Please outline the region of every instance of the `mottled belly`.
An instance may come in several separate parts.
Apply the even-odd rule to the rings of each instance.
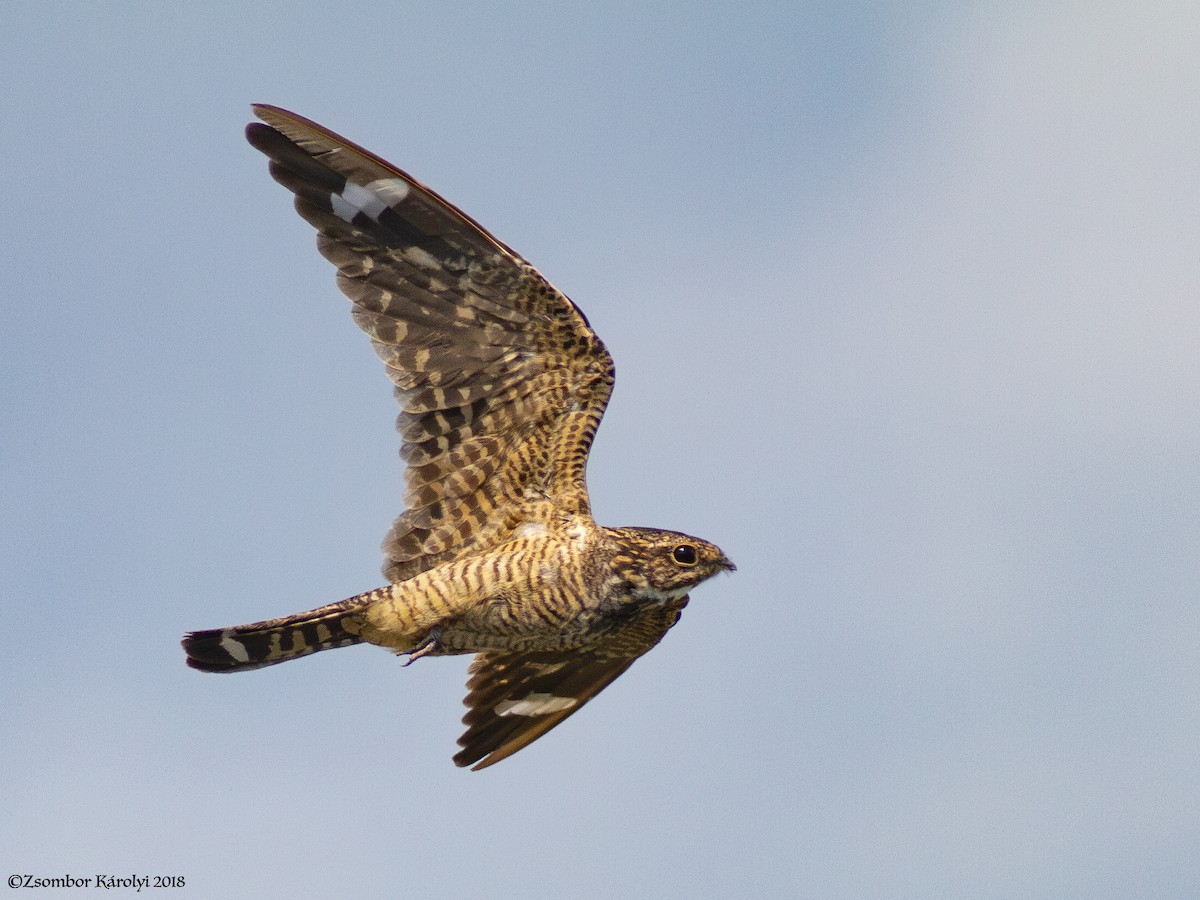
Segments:
[[[486,651],[562,651],[576,649],[594,639],[601,616],[593,609],[540,608],[533,604],[520,605],[498,598],[467,615],[442,624],[438,640],[443,653],[451,654]]]

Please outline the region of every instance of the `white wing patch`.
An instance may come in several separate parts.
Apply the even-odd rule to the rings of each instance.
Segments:
[[[350,224],[356,214],[361,213],[376,221],[384,210],[402,201],[409,194],[409,185],[401,179],[389,178],[372,181],[365,186],[351,182],[347,182],[341,193],[331,194],[330,199],[333,213]]]
[[[538,693],[534,692],[519,700],[505,700],[495,705],[494,710],[499,716],[532,716],[543,715],[558,712],[575,706],[577,702],[576,698],[562,697],[546,693]]]

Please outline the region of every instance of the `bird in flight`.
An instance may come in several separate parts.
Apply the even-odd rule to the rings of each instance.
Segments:
[[[383,541],[387,585],[313,610],[241,626],[191,632],[182,641],[189,667],[208,672],[242,672],[365,641],[414,659],[472,652],[458,765],[483,769],[524,748],[584,705],[662,639],[679,618],[693,587],[734,565],[716,545],[678,532],[638,527],[605,528],[592,520],[585,476],[588,453],[614,384],[613,360],[581,311],[520,256],[440,196],[391,164],[309,120],[273,106],[256,105],[246,139],[269,158],[271,176],[294,194],[297,212],[318,230],[318,251],[336,267],[339,287],[354,304],[353,318],[370,337],[395,386],[405,473],[404,511]]]

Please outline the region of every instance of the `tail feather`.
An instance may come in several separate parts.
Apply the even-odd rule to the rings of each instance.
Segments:
[[[196,670],[221,673],[254,669],[276,664],[324,650],[353,645],[360,642],[358,615],[364,605],[358,597],[302,613],[230,628],[197,631],[186,634],[181,643],[187,655],[187,664]]]

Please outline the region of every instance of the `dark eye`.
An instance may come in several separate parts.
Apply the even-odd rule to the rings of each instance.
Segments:
[[[672,552],[672,557],[675,562],[684,566],[695,566],[698,560],[696,549],[690,545],[678,545]]]

